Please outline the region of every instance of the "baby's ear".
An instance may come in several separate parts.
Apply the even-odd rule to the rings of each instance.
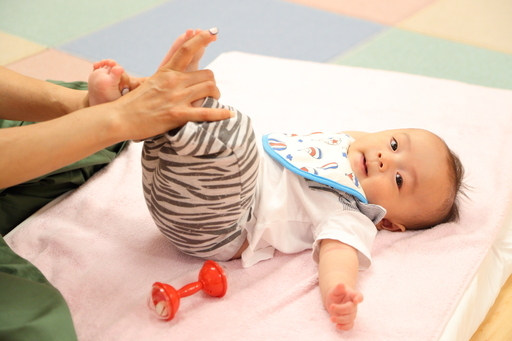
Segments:
[[[402,232],[406,231],[406,229],[404,225],[396,223],[394,223],[385,218],[384,218],[376,225],[378,230],[386,230],[392,232]]]

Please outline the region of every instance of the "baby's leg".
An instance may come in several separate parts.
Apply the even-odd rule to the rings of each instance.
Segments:
[[[174,245],[187,254],[217,260],[228,260],[237,252],[246,238],[242,227],[249,218],[254,199],[258,165],[258,154],[255,137],[248,117],[238,112],[236,116],[227,120],[215,122],[188,123],[182,127],[150,141],[145,142],[142,161],[144,193],[147,205],[156,224],[164,235],[169,238]],[[209,98],[204,105],[210,107],[219,107],[218,101]]]
[[[119,88],[124,71],[124,68],[120,66],[113,60],[103,60],[93,64],[94,70],[89,77],[89,102],[91,106],[94,105],[105,103],[118,99],[121,95],[121,91]]]

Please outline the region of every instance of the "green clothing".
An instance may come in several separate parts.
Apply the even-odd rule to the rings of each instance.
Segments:
[[[127,142],[121,142],[100,151],[84,159],[51,173],[19,185],[4,189],[0,189],[0,235],[5,235],[24,220],[45,205],[62,194],[77,188],[90,178],[90,177],[109,163],[120,153],[125,146]],[[6,128],[33,124],[33,122],[27,122],[4,120],[0,120],[0,128]],[[54,83],[74,89],[83,90],[87,89],[87,83],[81,82],[67,83],[52,81]]]
[[[19,341],[37,340],[42,341],[76,341],[77,339],[70,313],[65,301],[57,289],[52,286],[38,269],[29,262],[16,254],[9,248],[2,237],[0,238],[0,340]]]
[[[14,253],[0,236],[0,340],[19,341],[33,340],[44,341],[73,341],[77,340],[70,312],[64,299],[57,289],[53,287],[36,267],[26,260]],[[105,149],[84,159],[56,171],[25,183],[4,189],[0,189],[0,235],[6,234],[34,212],[62,194],[79,187],[95,173],[113,160],[127,144],[123,142]],[[0,120],[0,128],[6,128],[31,124],[33,122],[24,122],[4,120]],[[68,83],[54,82],[63,86],[80,90],[87,90],[87,84],[83,82]]]
[[[84,183],[93,175],[113,160],[127,143],[123,142],[102,150],[84,159],[51,173],[15,186],[4,189],[0,189],[0,235],[5,235],[24,220],[42,207],[62,194],[77,188]],[[32,123],[26,122],[21,122],[5,121],[0,120],[0,128],[4,128],[7,125],[26,125]]]

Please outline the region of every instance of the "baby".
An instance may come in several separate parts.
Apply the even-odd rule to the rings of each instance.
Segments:
[[[323,303],[337,329],[347,330],[353,327],[358,305],[364,298],[356,288],[358,271],[369,267],[371,262],[370,250],[377,230],[402,231],[426,228],[458,219],[457,198],[464,172],[460,161],[439,137],[429,131],[418,129],[400,129],[371,133],[359,132],[298,134],[269,134],[259,141],[253,133],[250,118],[229,107],[235,114],[231,119],[215,122],[191,122],[168,133],[145,140],[142,154],[144,196],[150,212],[158,228],[178,249],[190,255],[220,261],[241,258],[244,268],[271,257],[276,249],[285,253],[294,253],[313,248],[313,258],[318,264],[320,290]],[[103,97],[109,100],[119,97],[121,76],[112,76],[115,65],[103,62],[90,77],[91,88],[101,78],[110,77],[112,93]],[[172,55],[172,50],[200,31],[189,31],[177,40],[166,58]],[[206,107],[225,107],[208,97],[202,105]],[[194,71],[200,58],[194,58],[189,68]]]

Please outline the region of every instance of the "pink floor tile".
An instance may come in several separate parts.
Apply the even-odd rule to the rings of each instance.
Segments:
[[[408,17],[432,3],[436,2],[436,0],[285,0],[287,1],[332,12],[352,16],[377,22],[387,25],[393,25]]]
[[[88,61],[51,49],[49,49],[35,55],[13,63],[6,65],[6,67],[22,74],[39,79],[46,80],[48,79],[66,81],[87,81],[88,77],[92,70],[92,63]]]

